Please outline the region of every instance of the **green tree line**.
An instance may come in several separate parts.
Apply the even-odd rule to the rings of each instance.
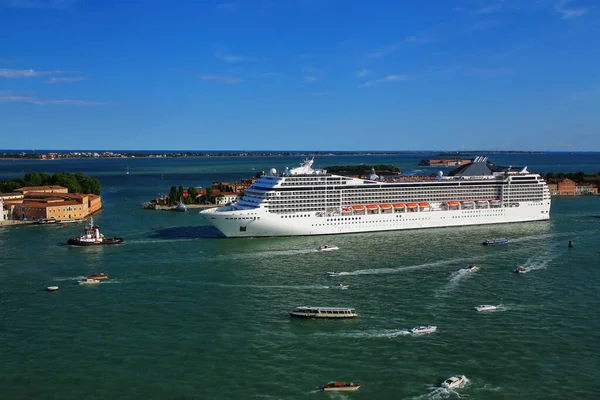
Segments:
[[[596,180],[600,180],[600,172],[593,174],[586,174],[581,171],[575,173],[571,173],[557,172],[559,173],[549,172],[544,175],[546,180],[559,179],[569,179],[579,183],[583,182],[585,178],[595,178]]]
[[[24,174],[24,178],[0,181],[0,192],[5,193],[14,191],[19,188],[29,186],[36,186],[59,185],[68,188],[69,193],[95,194],[99,195],[101,190],[100,182],[95,178],[90,177],[78,172],[74,174],[66,172],[61,172],[52,174],[41,172],[33,172]]]

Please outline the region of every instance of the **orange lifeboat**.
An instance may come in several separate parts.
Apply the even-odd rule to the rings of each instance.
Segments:
[[[459,205],[459,202],[457,201],[448,201],[447,204],[451,206],[455,206]]]
[[[378,205],[366,205],[366,208],[369,209],[378,209]]]
[[[365,207],[362,205],[353,205],[352,208],[354,210],[364,210]]]
[[[417,204],[421,207],[429,207],[430,205],[430,204],[426,202],[422,202]]]
[[[380,204],[379,207],[381,209],[390,209],[393,207],[389,204]]]
[[[416,208],[417,206],[417,204],[413,203],[407,203],[406,206],[408,208]]]
[[[88,276],[87,278],[90,279],[108,279],[108,275],[105,273],[100,273],[96,274],[93,274]]]
[[[399,203],[397,204],[393,204],[393,207],[396,208],[404,208],[405,206],[405,204]]]

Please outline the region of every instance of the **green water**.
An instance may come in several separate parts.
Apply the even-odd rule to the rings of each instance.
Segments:
[[[523,399],[599,399],[600,329],[599,317],[600,197],[554,199],[550,222],[316,237],[220,239],[195,211],[183,214],[142,210],[138,201],[172,184],[195,184],[194,169],[187,164],[162,164],[144,160],[131,167],[129,177],[114,163],[83,165],[103,183],[105,208],[93,218],[106,236],[124,236],[125,245],[99,248],[74,248],[63,245],[68,237],[80,235],[82,224],[0,228],[0,399],[108,399],[284,399],[321,398],[405,399],[416,398]],[[354,307],[360,315],[355,321],[291,320],[286,313],[299,305],[341,306]],[[233,164],[208,164],[213,160],[203,160],[195,167],[204,174],[197,184],[206,185],[211,174],[236,177],[249,176],[254,159]],[[315,388],[331,380],[352,380],[363,385],[358,392],[340,395],[320,392]],[[470,382],[454,392],[438,388],[441,381],[455,374],[465,374]],[[110,280],[94,287],[77,286],[76,279],[98,272],[108,272]],[[410,327],[430,324],[439,326],[436,333],[420,336],[408,334]],[[487,248],[479,243],[489,237],[509,237],[511,244]],[[472,307],[481,304],[503,305],[498,312],[478,313]],[[323,253],[314,251],[321,244],[337,245],[341,250]],[[331,290],[326,287],[339,282],[349,285],[349,290]],[[14,170],[42,168],[31,162],[10,168]],[[530,268],[526,275],[511,272],[519,264]],[[473,262],[481,269],[468,273],[460,269]],[[344,271],[342,277],[328,278],[326,271]],[[61,290],[50,294],[43,289],[56,284]],[[566,248],[570,239],[576,244],[574,249]]]

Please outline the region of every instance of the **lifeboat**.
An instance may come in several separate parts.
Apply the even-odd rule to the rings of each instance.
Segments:
[[[362,205],[353,205],[352,208],[354,210],[364,210],[365,207]]]
[[[404,208],[405,206],[405,204],[399,203],[397,204],[393,204],[392,206],[396,209],[400,208]]]
[[[417,206],[417,204],[413,203],[407,203],[406,206],[408,208],[416,208]]]
[[[381,209],[390,209],[393,207],[389,204],[380,204],[379,207]]]
[[[99,274],[93,274],[86,277],[89,279],[108,279],[108,275],[105,273],[97,273]]]
[[[449,201],[446,203],[450,206],[458,206],[459,204],[459,202],[457,201]]]
[[[421,202],[417,204],[421,207],[430,207],[430,204],[426,202]]]
[[[369,209],[374,210],[372,209],[377,209],[379,208],[378,205],[366,205],[366,208]]]

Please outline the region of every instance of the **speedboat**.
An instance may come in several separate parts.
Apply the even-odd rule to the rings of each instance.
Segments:
[[[85,278],[78,281],[79,286],[80,285],[90,285],[99,284],[100,282],[100,280],[96,279]]]
[[[57,286],[49,286],[45,289],[50,292],[57,291],[59,290],[59,287]]]
[[[123,239],[118,237],[108,238],[101,234],[98,226],[93,224],[93,217],[91,217],[89,226],[84,229],[84,234],[77,238],[72,238],[68,239],[67,244],[75,246],[88,246],[103,245],[118,244],[123,243]]]
[[[410,332],[414,334],[426,334],[435,332],[437,330],[437,326],[420,326],[411,329]]]
[[[182,212],[186,212],[187,208],[185,204],[181,201],[176,205],[175,210],[175,211]]]
[[[336,246],[322,245],[317,248],[317,251],[330,251],[336,250],[340,249]]]
[[[358,383],[348,382],[350,383],[342,382],[329,382],[323,386],[323,390],[326,391],[335,391],[339,392],[350,391],[355,391],[359,389],[361,385]]]
[[[464,268],[469,271],[474,271],[478,270],[478,267],[476,265],[472,264]]]
[[[447,379],[441,383],[441,386],[448,389],[452,389],[457,387],[464,383],[466,379],[467,378],[463,375],[459,375],[457,376],[453,376]]]
[[[480,305],[475,307],[474,307],[476,311],[480,312],[489,311],[493,311],[497,310],[497,306],[493,305]]]
[[[338,284],[329,286],[330,289],[348,289],[348,285],[344,285],[341,283]]]
[[[526,273],[527,271],[527,269],[526,268],[522,266],[518,266],[513,272],[518,273]]]
[[[329,271],[331,272],[327,272],[327,275],[331,277],[340,276],[343,274],[341,272],[333,271]]]
[[[108,275],[105,273],[97,273],[99,274],[93,274],[86,277],[89,279],[108,279]]]
[[[508,244],[509,242],[509,240],[505,238],[492,238],[494,239],[489,239],[485,240],[482,244],[487,246],[492,245],[499,245]]]

